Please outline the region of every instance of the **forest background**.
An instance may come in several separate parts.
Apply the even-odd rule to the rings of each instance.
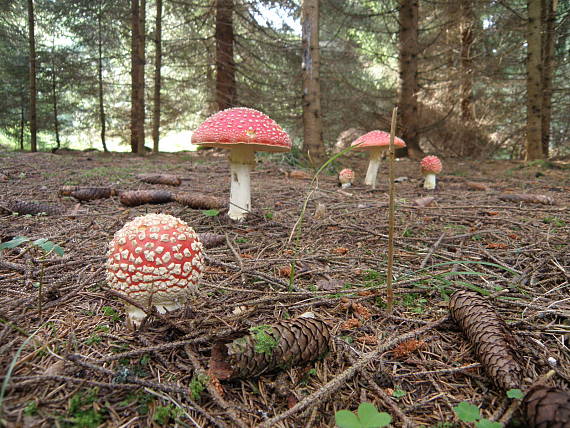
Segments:
[[[248,106],[265,112],[289,132],[302,155],[310,151],[316,160],[324,157],[341,135],[348,140],[373,129],[388,129],[392,107],[399,106],[398,134],[408,143],[410,157],[428,152],[453,157],[533,160],[568,155],[570,96],[570,2],[553,0],[354,1],[328,0],[280,1],[206,0],[135,0],[120,2],[109,0],[0,0],[0,142],[14,149],[46,150],[64,147],[143,152],[143,143],[155,150],[190,150],[190,131],[214,111],[233,106]]]

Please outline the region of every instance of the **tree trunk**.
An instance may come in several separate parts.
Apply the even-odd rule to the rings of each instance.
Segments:
[[[301,8],[302,40],[303,61],[302,65],[303,77],[303,118],[304,134],[303,151],[313,166],[319,165],[325,158],[325,149],[323,139],[321,106],[320,101],[321,96],[320,85],[320,59],[319,36],[319,0],[303,0]]]
[[[52,82],[52,100],[53,110],[54,130],[56,142],[56,150],[61,148],[61,144],[59,130],[58,108],[57,87],[56,65],[54,55],[55,57],[55,40],[53,40],[52,47]]]
[[[418,0],[400,0],[399,19],[400,23],[399,34],[400,47],[399,56],[400,78],[400,86],[399,107],[400,117],[399,122],[402,128],[402,133],[401,137],[405,141],[407,146],[406,151],[408,156],[412,158],[418,158],[422,156],[422,152],[419,145],[418,121],[418,102],[417,95],[419,90],[417,73],[418,65],[418,24],[419,4]]]
[[[28,0],[28,19],[29,41],[29,65],[30,107],[29,117],[30,135],[30,148],[32,152],[37,152],[37,117],[36,104],[37,98],[36,75],[36,60],[35,37],[35,31],[34,27],[35,23],[34,12],[34,4],[33,0]]]
[[[98,79],[98,90],[99,112],[101,142],[105,153],[109,151],[106,144],[106,118],[104,106],[103,77],[102,47],[102,6],[103,0],[99,0],[99,8],[97,17],[98,31],[98,57],[97,61]]]
[[[19,146],[21,151],[25,150],[24,149],[24,137],[25,117],[25,108],[23,100],[24,100],[23,93],[22,95],[21,110],[20,119],[19,140]]]
[[[527,57],[527,121],[526,160],[542,159],[544,155],[542,147],[542,121],[541,117],[542,111],[541,77],[542,73],[542,57],[541,52],[542,48],[541,25],[541,0],[527,0],[528,12],[527,41],[528,46]]]
[[[471,49],[474,41],[474,35],[473,31],[475,18],[473,10],[472,0],[461,0],[461,22],[460,26],[461,36],[461,55],[460,59],[461,73],[461,117],[464,124],[469,124],[474,120],[473,105],[473,61],[471,53]]]
[[[155,60],[154,83],[153,108],[152,139],[153,137],[153,152],[158,154],[159,148],[160,129],[161,99],[161,77],[162,55],[161,35],[162,29],[162,0],[156,0],[155,38]]]
[[[542,0],[543,14],[543,36],[542,63],[543,67],[542,72],[542,107],[541,118],[542,140],[542,148],[544,157],[548,158],[549,154],[550,136],[550,129],[552,110],[552,79],[554,63],[555,27],[557,4],[557,0]]]
[[[144,53],[145,39],[144,35],[145,27],[145,0],[131,0],[132,32],[131,61],[132,67],[131,71],[132,89],[132,93],[131,98],[132,102],[131,113],[131,150],[135,153],[142,155],[145,153],[144,144],[145,135],[144,130],[145,111],[144,96],[144,74],[145,52]]]
[[[233,0],[216,0],[216,26],[215,30],[216,48],[216,100],[219,110],[223,110],[235,106],[237,97],[235,74],[234,47],[235,39],[234,40],[233,19],[234,4]]]

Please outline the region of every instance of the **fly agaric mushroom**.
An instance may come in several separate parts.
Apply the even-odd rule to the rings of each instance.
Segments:
[[[440,173],[442,169],[442,164],[440,160],[437,156],[430,155],[423,158],[420,164],[422,173],[425,178],[423,187],[426,189],[431,190],[435,189],[436,185],[436,174]]]
[[[385,132],[383,131],[375,130],[363,135],[354,141],[351,145],[356,150],[370,152],[369,156],[370,158],[367,173],[365,179],[365,184],[371,186],[375,190],[377,173],[379,168],[382,153],[389,150],[390,140],[390,133]],[[401,139],[397,137],[394,137],[394,148],[402,148],[406,146],[405,142]]]
[[[277,123],[261,112],[248,108],[238,107],[224,110],[215,114],[202,123],[192,135],[192,143],[203,146],[224,148],[230,150],[229,158],[230,162],[231,178],[230,205],[228,215],[232,220],[243,220],[251,207],[250,184],[250,172],[255,164],[255,151],[282,152],[291,151],[291,141],[288,135]]]
[[[341,188],[345,188],[350,187],[354,179],[354,173],[351,169],[347,168],[345,168],[339,172],[339,182],[341,186]]]
[[[155,306],[160,314],[180,308],[187,302],[190,293],[197,285],[202,275],[204,268],[203,246],[194,230],[182,220],[166,214],[148,214],[133,219],[116,232],[109,246],[107,257],[107,280],[110,287],[145,307]],[[127,322],[130,327],[138,327],[147,314],[143,310],[126,303]]]

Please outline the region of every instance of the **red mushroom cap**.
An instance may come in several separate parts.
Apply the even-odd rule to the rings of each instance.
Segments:
[[[437,156],[430,155],[423,158],[420,164],[421,168],[422,174],[439,174],[442,169],[442,164],[440,160]]]
[[[192,135],[192,144],[196,144],[211,147],[229,148],[234,145],[247,145],[257,151],[282,152],[291,151],[291,141],[287,133],[273,120],[266,115],[254,109],[238,107],[220,111],[203,122]]]
[[[155,306],[179,301],[186,302],[188,295],[188,291],[197,284],[202,275],[204,264],[203,246],[194,230],[183,221],[173,216],[162,214],[149,214],[135,218],[116,232],[109,246],[107,257],[107,281],[111,287],[146,306],[150,301]]]
[[[347,168],[345,168],[339,172],[339,180],[341,183],[345,183],[350,182],[354,179],[354,173],[351,169]]]
[[[390,143],[390,133],[378,130],[374,130],[365,134],[361,136],[350,145],[356,149],[354,150],[367,150],[371,148],[383,147],[388,148]],[[406,146],[405,142],[401,139],[395,136],[394,139],[394,146],[397,148],[401,148]]]

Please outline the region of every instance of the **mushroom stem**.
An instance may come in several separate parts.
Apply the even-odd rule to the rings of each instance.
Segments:
[[[382,148],[375,148],[370,150],[369,154],[370,158],[368,167],[364,183],[368,185],[372,186],[372,190],[376,188],[376,179],[379,167],[380,166],[381,154],[383,150]]]
[[[435,189],[436,185],[436,174],[432,173],[428,173],[425,175],[425,179],[423,187],[426,189],[431,190]]]
[[[246,147],[240,146],[231,149],[230,156],[231,188],[230,193],[230,205],[228,213],[229,217],[233,220],[242,221],[251,209],[250,176],[250,172],[255,164],[255,156],[254,151]]]

